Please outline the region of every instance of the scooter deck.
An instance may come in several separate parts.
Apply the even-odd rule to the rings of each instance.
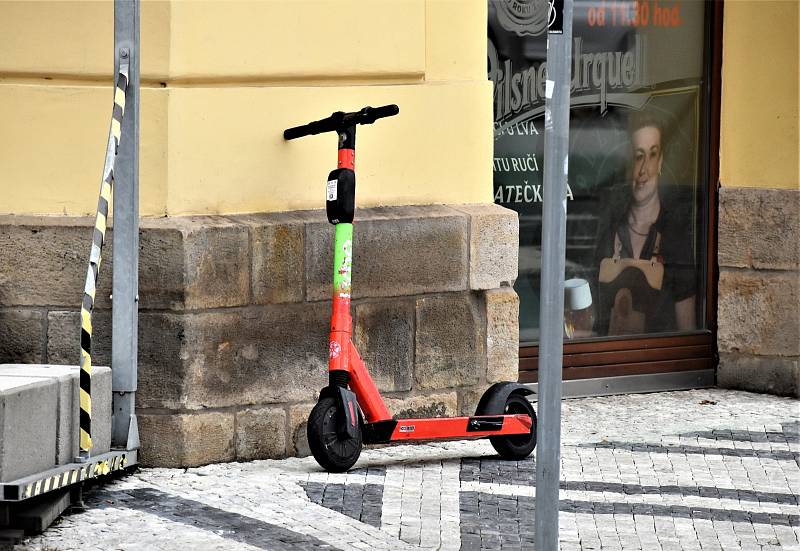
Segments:
[[[364,424],[363,438],[364,444],[388,443],[393,442],[433,440],[468,439],[524,434],[530,433],[532,425],[532,419],[527,414],[514,414],[510,415],[478,416],[467,416],[447,418],[403,419],[393,419]]]

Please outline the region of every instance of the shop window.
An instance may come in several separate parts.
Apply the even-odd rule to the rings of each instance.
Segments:
[[[574,13],[566,267],[566,277],[588,280],[593,301],[592,313],[577,320],[569,335],[575,340],[696,333],[707,328],[708,147],[709,117],[708,78],[708,7],[704,2],[667,0],[613,1],[575,1]],[[515,288],[520,297],[520,338],[522,346],[538,342],[546,60],[546,31],[553,4],[545,0],[490,0],[488,14],[488,75],[494,83],[494,201],[520,213],[519,273]]]

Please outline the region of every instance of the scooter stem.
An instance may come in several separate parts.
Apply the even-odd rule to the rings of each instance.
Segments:
[[[335,224],[334,252],[333,296],[329,356],[329,371],[339,370],[349,372],[350,368],[350,345],[352,330],[352,319],[350,311],[352,271],[352,256],[353,246],[352,242],[353,230],[353,225],[349,223]]]

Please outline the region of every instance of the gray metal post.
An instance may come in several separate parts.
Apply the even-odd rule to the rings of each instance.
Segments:
[[[130,59],[129,82],[119,150],[114,173],[113,206],[113,286],[112,379],[113,399],[112,446],[130,449],[138,448],[138,431],[135,413],[135,392],[137,388],[138,320],[138,229],[139,207],[138,187],[139,131],[139,88],[140,50],[139,27],[139,0],[114,0],[115,31],[115,75],[118,68],[119,56],[127,54]]]
[[[559,518],[560,431],[562,388],[561,372],[563,351],[565,243],[566,239],[566,197],[569,145],[570,79],[573,0],[563,0],[563,33],[548,32],[546,98],[545,109],[543,210],[540,305],[540,328],[538,384],[538,423],[536,466],[535,547],[538,551],[558,550]]]

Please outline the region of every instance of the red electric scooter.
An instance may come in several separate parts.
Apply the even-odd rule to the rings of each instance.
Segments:
[[[329,385],[322,390],[318,402],[310,414],[307,427],[309,446],[317,462],[329,472],[347,471],[358,459],[363,444],[440,440],[488,438],[500,457],[517,460],[527,457],[536,446],[536,414],[531,404],[524,396],[532,392],[523,385],[513,382],[496,383],[486,391],[479,402],[475,416],[467,417],[408,419],[396,419],[392,417],[351,339],[352,321],[350,312],[353,247],[353,222],[355,207],[355,142],[357,125],[373,124],[377,119],[397,115],[400,110],[395,104],[376,108],[366,107],[355,113],[336,112],[324,119],[285,130],[284,139],[288,140],[328,132],[336,132],[338,136],[338,168],[330,173],[327,184],[326,209],[329,222],[335,226],[333,292],[333,307],[329,345]]]

